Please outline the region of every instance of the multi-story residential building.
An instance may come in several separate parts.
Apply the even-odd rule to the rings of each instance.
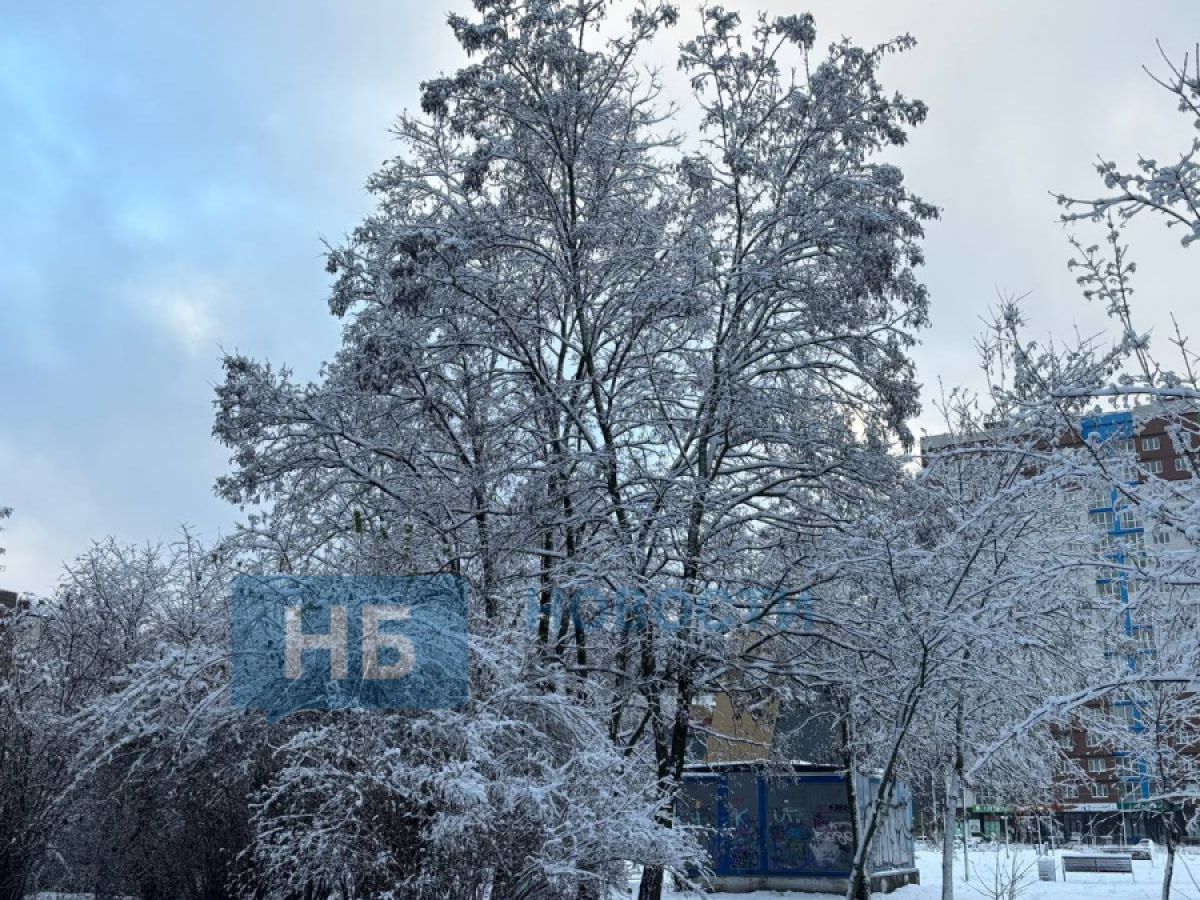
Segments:
[[[1131,841],[1156,834],[1157,817],[1149,808],[1155,789],[1145,760],[1129,749],[1146,729],[1142,711],[1131,699],[1118,697],[1090,713],[1112,716],[1131,736],[1127,743],[1106,739],[1085,724],[1057,737],[1085,777],[1076,780],[1069,766],[1056,788],[1066,835]],[[1157,551],[1170,550],[1171,533],[1153,529],[1149,535],[1137,508],[1128,502],[1120,484],[1108,484],[1087,494],[1087,517],[1100,536],[1102,556],[1113,563],[1097,571],[1096,588],[1098,600],[1115,605],[1119,611],[1114,639],[1105,654],[1135,672],[1144,656],[1154,653],[1153,625],[1138,618],[1136,597],[1140,587],[1136,564],[1146,552],[1148,539]],[[1103,446],[1130,487],[1150,478],[1178,481],[1192,478],[1188,456],[1177,455],[1175,442],[1168,432],[1171,423],[1147,410],[1110,413],[1083,422],[1084,437]]]
[[[1155,551],[1171,550],[1175,539],[1167,530],[1147,530],[1135,504],[1128,503],[1124,484],[1131,489],[1150,478],[1181,481],[1193,478],[1189,456],[1179,454],[1170,430],[1182,420],[1200,431],[1200,414],[1190,412],[1168,418],[1154,408],[1141,408],[1086,418],[1080,424],[1080,437],[1064,436],[1061,445],[1083,447],[1083,441],[1099,449],[1118,476],[1095,489],[1078,492],[1083,500],[1076,514],[1086,516],[1099,542],[1100,557],[1111,562],[1095,570],[1095,590],[1099,608],[1111,603],[1116,613],[1105,620],[1115,623],[1112,646],[1101,651],[1135,671],[1143,655],[1155,652],[1152,626],[1138,619],[1135,600],[1140,585],[1132,562],[1146,552],[1148,541]],[[966,813],[973,833],[1001,837],[1035,832],[1046,819],[1061,837],[1126,842],[1155,835],[1157,817],[1148,808],[1153,788],[1145,762],[1116,742],[1090,731],[1083,723],[1054,734],[1067,761],[1041,808],[1019,807],[995,797],[969,799]],[[1116,699],[1087,711],[1115,716],[1134,737],[1146,729],[1141,712],[1132,701]],[[921,445],[924,454],[999,438],[995,432],[969,437],[942,435],[925,438]]]

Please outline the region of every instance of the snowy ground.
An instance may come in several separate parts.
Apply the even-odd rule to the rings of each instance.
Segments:
[[[1061,865],[1058,869],[1058,882],[1041,882],[1037,880],[1034,850],[1013,848],[1019,866],[1028,866],[1025,889],[1017,895],[1022,900],[1159,900],[1161,893],[1162,859],[1157,857],[1153,862],[1133,861],[1134,875],[1071,874],[1067,882],[1062,881]],[[972,877],[968,883],[962,880],[961,857],[956,859],[955,892],[957,900],[990,900],[997,861],[1007,872],[1006,851],[977,850],[971,853]],[[885,897],[891,900],[941,900],[941,855],[935,852],[918,850],[917,859],[922,884],[905,887]],[[1178,857],[1172,897],[1181,900],[1200,900],[1200,854]],[[763,900],[787,896],[812,900],[842,900],[834,895],[789,893],[774,891],[761,891],[751,893],[725,894],[663,893],[676,900],[687,898],[706,898],[710,900]]]
[[[955,893],[957,900],[992,900],[995,871],[998,863],[1004,872],[1011,870],[1011,853],[1016,858],[1018,869],[1027,869],[1024,878],[1024,889],[1016,895],[1019,900],[1159,900],[1161,893],[1162,861],[1160,857],[1150,862],[1134,860],[1134,878],[1123,875],[1072,874],[1066,882],[1062,881],[1061,865],[1058,869],[1058,882],[1041,882],[1037,880],[1034,850],[1025,848],[971,851],[972,878],[967,883],[962,880],[961,857],[956,858]],[[941,855],[936,852],[918,849],[917,859],[922,884],[905,887],[889,895],[875,895],[892,900],[941,900]],[[729,894],[702,894],[665,891],[663,896],[672,900],[766,900],[770,898],[790,897],[799,900],[843,900],[841,895],[770,891]],[[1200,900],[1200,852],[1178,856],[1171,900]],[[30,900],[92,900],[92,895],[43,893],[30,896]],[[636,879],[630,884],[630,896],[636,896]],[[612,900],[621,900],[619,893]]]

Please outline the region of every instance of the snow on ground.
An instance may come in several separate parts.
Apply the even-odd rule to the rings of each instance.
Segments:
[[[1134,878],[1125,875],[1073,874],[1064,882],[1059,864],[1056,882],[1038,882],[1035,863],[1036,853],[1030,848],[1014,847],[995,850],[980,849],[970,851],[972,876],[969,882],[962,881],[961,850],[955,861],[956,900],[992,900],[994,877],[998,863],[1003,871],[1010,871],[1013,856],[1019,869],[1025,870],[1025,888],[1015,896],[1020,900],[1161,900],[1162,855],[1150,862],[1134,860]],[[874,895],[889,900],[941,900],[941,853],[928,850],[917,850],[917,862],[921,875],[921,884],[908,886],[887,895]],[[842,895],[771,891],[711,894],[666,890],[663,897],[672,900],[763,900],[786,897],[802,900],[843,900]],[[1178,855],[1172,895],[1173,900],[1200,900],[1200,852]],[[30,900],[92,900],[92,894],[41,893],[30,896]],[[630,896],[636,896],[637,881],[635,877],[630,884]],[[612,900],[622,900],[617,893]]]
[[[1153,861],[1133,861],[1134,875],[1071,874],[1064,883],[1060,864],[1055,882],[1037,881],[1036,853],[1028,847],[996,850],[981,849],[970,852],[972,876],[969,882],[962,881],[961,855],[955,860],[955,897],[959,900],[990,900],[997,863],[1008,872],[1011,859],[1006,853],[1015,855],[1018,867],[1027,869],[1024,879],[1027,887],[1018,894],[1019,900],[1158,900],[1161,896],[1162,860],[1160,855]],[[917,862],[921,875],[921,884],[908,886],[888,895],[875,895],[892,900],[941,900],[941,854],[933,851],[917,850]],[[1180,855],[1177,860],[1172,897],[1181,900],[1200,900],[1200,855]],[[792,897],[814,900],[842,900],[840,895],[771,891],[729,894],[702,894],[664,891],[664,896],[677,900],[704,898],[708,900],[763,900],[767,898]],[[632,886],[631,896],[636,896],[636,880]]]

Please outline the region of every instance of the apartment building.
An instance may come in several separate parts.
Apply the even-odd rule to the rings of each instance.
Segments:
[[[1145,729],[1140,712],[1132,702],[1119,699],[1094,705],[1075,727],[1055,733],[1066,762],[1045,794],[1045,802],[1037,807],[1015,805],[998,796],[972,797],[965,808],[970,831],[983,837],[1041,839],[1051,828],[1058,838],[1118,842],[1129,842],[1156,836],[1160,818],[1150,807],[1153,787],[1145,763],[1118,742],[1103,737],[1083,724],[1089,715],[1111,715],[1135,736]],[[1097,567],[1094,581],[1099,610],[1112,604],[1113,642],[1101,651],[1135,671],[1143,654],[1153,653],[1154,637],[1151,625],[1138,620],[1135,599],[1140,586],[1132,562],[1151,545],[1156,551],[1171,550],[1176,540],[1168,531],[1148,529],[1120,486],[1107,482],[1093,490],[1079,491],[1080,502],[1073,514],[1086,517],[1099,543],[1100,556],[1113,565]],[[1083,441],[1096,448],[1130,488],[1151,478],[1182,481],[1194,478],[1188,454],[1180,454],[1170,432],[1182,421],[1200,431],[1200,415],[1193,412],[1167,418],[1150,406],[1084,418],[1079,427],[1083,440],[1073,435],[1063,439],[1063,446],[1083,448]],[[944,435],[927,438],[922,442],[923,454],[997,438],[1003,432],[967,437]]]
[[[1074,772],[1070,763],[1055,790],[1065,834],[1126,842],[1156,836],[1158,816],[1149,808],[1154,788],[1145,763],[1125,746],[1081,725],[1057,737],[1067,757],[1080,771]],[[1096,590],[1098,600],[1118,606],[1116,645],[1125,649],[1105,651],[1135,672],[1143,656],[1154,652],[1153,626],[1139,619],[1134,601],[1139,588],[1136,566],[1127,565],[1146,552],[1148,541],[1158,550],[1170,550],[1174,537],[1166,530],[1147,530],[1135,506],[1129,504],[1117,484],[1087,493],[1087,517],[1100,536],[1102,554],[1113,562],[1113,567],[1097,571]],[[1083,434],[1103,446],[1131,486],[1150,478],[1180,481],[1193,478],[1189,457],[1176,453],[1176,444],[1169,432],[1172,423],[1145,409],[1098,416],[1083,423]],[[1141,710],[1130,700],[1117,698],[1103,708],[1089,711],[1114,717],[1133,737],[1145,731]]]

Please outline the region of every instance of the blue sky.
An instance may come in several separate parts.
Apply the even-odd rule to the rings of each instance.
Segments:
[[[415,105],[418,82],[462,61],[442,22],[452,3],[289,2],[7,4],[0,38],[0,504],[16,507],[0,543],[9,548],[0,582],[16,589],[46,591],[62,563],[107,533],[134,542],[167,538],[183,522],[210,538],[236,521],[237,512],[212,496],[212,482],[225,468],[225,452],[210,437],[212,392],[222,347],[287,363],[306,376],[336,347],[337,326],[326,310],[320,238],[336,240],[368,210],[363,181],[394,149],[387,130],[398,111]],[[944,209],[944,220],[931,227],[925,278],[933,293],[933,319],[916,358],[926,384],[975,382],[972,338],[997,289],[1026,294],[1031,320],[1040,331],[1098,330],[1099,314],[1079,301],[1065,263],[1068,247],[1047,190],[1091,191],[1096,153],[1131,162],[1139,151],[1167,160],[1185,146],[1190,127],[1139,69],[1157,63],[1156,37],[1176,56],[1200,40],[1200,5],[1193,0],[1160,0],[1136,10],[1125,0],[818,0],[809,4],[773,3],[775,11],[813,10],[822,41],[845,34],[867,43],[909,30],[920,46],[884,70],[888,85],[928,101],[931,116],[899,158],[915,188]],[[1162,332],[1174,310],[1193,334],[1200,330],[1200,249],[1182,251],[1175,236],[1148,225],[1133,230],[1147,324]],[[655,53],[670,77],[672,46],[687,35],[690,13]],[[919,423],[938,430],[932,413]],[[727,3],[748,12],[759,4]]]

